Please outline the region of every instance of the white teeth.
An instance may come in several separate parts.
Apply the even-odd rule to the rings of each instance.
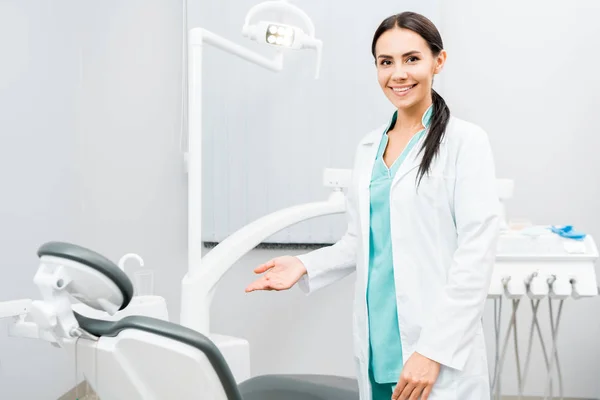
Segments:
[[[413,87],[415,86],[413,84],[413,86],[402,88],[393,88],[393,91],[398,92],[403,92],[407,91]]]

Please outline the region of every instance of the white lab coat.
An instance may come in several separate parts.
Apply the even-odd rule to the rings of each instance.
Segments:
[[[392,183],[390,212],[397,308],[404,362],[415,352],[441,363],[440,373],[428,400],[486,400],[490,398],[487,359],[481,320],[490,282],[499,231],[499,206],[493,157],[487,134],[480,127],[452,116],[439,149],[439,155],[432,161],[430,174],[424,176],[417,193],[414,183],[423,152],[418,152],[425,137],[414,147],[398,170]],[[308,271],[298,284],[307,294],[320,289],[356,271],[353,323],[354,352],[361,400],[372,400],[368,371],[369,361],[369,337],[366,295],[369,259],[370,178],[379,142],[387,125],[368,134],[359,144],[356,152],[351,185],[348,190],[347,214],[349,226],[346,233],[336,244],[299,256]]]

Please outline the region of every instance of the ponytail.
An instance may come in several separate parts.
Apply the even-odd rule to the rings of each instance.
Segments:
[[[446,128],[450,118],[450,111],[444,100],[436,91],[432,89],[433,114],[432,115],[428,133],[424,141],[423,146],[420,151],[423,151],[423,156],[417,175],[418,182],[417,187],[424,175],[429,173],[432,161],[439,151],[440,144],[445,133]]]

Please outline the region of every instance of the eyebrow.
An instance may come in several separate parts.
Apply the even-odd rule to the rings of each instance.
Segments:
[[[402,57],[406,57],[410,55],[419,54],[422,52],[416,50],[412,50],[408,52],[403,54]],[[381,55],[379,55],[378,58],[393,58],[392,56],[383,54]]]

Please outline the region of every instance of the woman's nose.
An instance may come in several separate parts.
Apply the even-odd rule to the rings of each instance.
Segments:
[[[407,73],[402,67],[403,66],[398,66],[394,71],[392,75],[392,79],[397,81],[400,80],[405,80],[408,78],[408,74]]]

